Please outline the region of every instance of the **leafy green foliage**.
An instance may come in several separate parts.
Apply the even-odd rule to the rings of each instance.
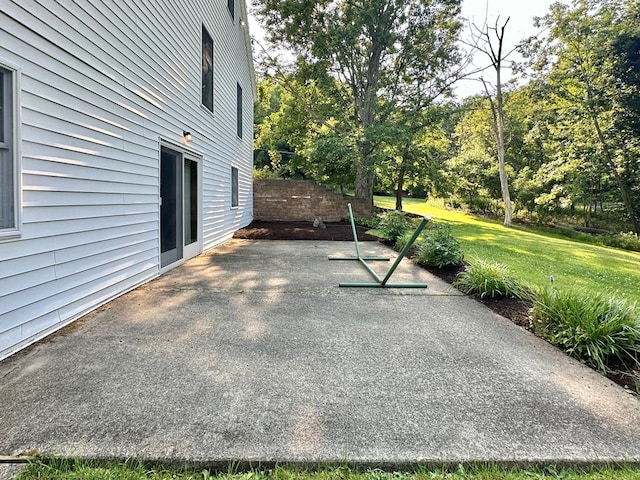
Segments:
[[[395,210],[394,210],[383,213],[379,216],[380,220],[378,228],[388,240],[396,241],[411,229],[412,225],[405,213]]]
[[[278,174],[272,170],[267,166],[261,167],[263,168],[258,168],[254,166],[253,169],[253,179],[275,179],[280,178]]]
[[[640,326],[633,306],[608,294],[600,292],[583,292],[546,288],[536,295],[530,319],[531,326],[538,335],[601,372],[605,373],[612,359],[616,359],[626,364],[638,363],[640,348]]]
[[[459,18],[461,0],[262,0],[256,3],[256,13],[268,32],[269,40],[276,48],[283,47],[293,52],[296,59],[295,71],[300,83],[321,80],[318,84],[328,102],[338,106],[348,105],[348,109],[326,115],[315,115],[314,124],[329,126],[339,135],[350,138],[358,153],[352,157],[356,196],[372,201],[376,165],[386,157],[382,150],[395,139],[386,135],[388,125],[402,125],[414,131],[420,130],[422,123],[420,112],[432,105],[435,98],[450,91],[451,79],[458,75],[460,55],[456,41],[462,24]],[[313,103],[299,102],[307,112],[315,110]],[[341,87],[332,86],[328,79],[334,79]]]
[[[548,88],[549,97],[558,108],[558,132],[566,131],[569,142],[559,147],[558,153],[565,149],[571,162],[586,165],[587,175],[580,175],[581,180],[595,187],[603,177],[608,176],[617,187],[619,200],[623,203],[635,233],[640,235],[640,200],[635,196],[640,190],[638,163],[629,160],[630,156],[637,155],[640,137],[633,120],[637,115],[632,106],[640,97],[638,77],[633,72],[634,62],[629,62],[629,47],[633,57],[637,56],[637,44],[635,38],[638,33],[637,15],[632,12],[633,1],[615,0],[604,2],[596,0],[581,0],[568,5],[557,2],[550,7],[550,12],[540,20],[550,34],[531,43],[538,59],[537,67],[543,84]],[[584,157],[594,158],[593,162],[579,162]],[[594,189],[585,188],[585,193],[590,196]],[[557,154],[557,159],[562,163],[562,156]]]
[[[418,264],[433,266],[440,268],[463,265],[464,255],[461,245],[452,234],[450,225],[440,223],[435,225],[427,230],[425,236],[416,246],[417,251],[412,260]]]
[[[362,217],[354,216],[354,224],[362,226],[372,229],[377,229],[380,223],[380,218],[376,215],[369,217]],[[348,217],[345,221],[349,221]]]
[[[475,260],[472,264],[467,267],[463,272],[459,273],[453,285],[458,289],[464,293],[478,295],[482,298],[488,297],[493,298],[499,298],[506,297],[524,299],[530,298],[529,292],[517,277],[511,273],[505,265],[481,260]]]
[[[605,245],[626,250],[640,252],[640,238],[631,232],[625,232],[615,235],[609,235],[605,236],[602,240]]]

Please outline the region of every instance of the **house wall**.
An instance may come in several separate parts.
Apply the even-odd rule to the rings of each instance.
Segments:
[[[370,216],[371,212],[363,199],[343,196],[324,186],[319,185],[311,181],[297,180],[261,179],[263,180],[254,180],[254,216],[255,220],[276,221],[306,221],[313,222],[317,217],[321,217],[323,221],[339,221],[343,218],[348,217],[348,203],[352,203],[352,208],[354,216]]]
[[[252,219],[252,120],[255,86],[249,44],[240,18],[246,18],[246,6],[238,0],[235,20],[231,18],[225,0],[197,1],[167,0],[124,2],[117,0],[3,0],[0,4],[0,62],[10,62],[20,68],[20,123],[22,184],[22,229],[19,238],[0,240],[0,359],[159,274],[159,148],[161,140],[185,149],[202,158],[202,250],[207,250],[222,242]],[[201,33],[203,24],[214,39],[214,114],[201,106]],[[243,88],[243,140],[236,136],[236,82]],[[239,207],[231,208],[231,164],[239,169]],[[185,145],[182,131],[192,131],[193,141]]]

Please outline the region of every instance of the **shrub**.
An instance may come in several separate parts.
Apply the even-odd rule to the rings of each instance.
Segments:
[[[253,179],[277,179],[281,178],[277,172],[272,170],[267,166],[263,166],[265,167],[259,169],[254,166],[253,169]]]
[[[636,251],[640,252],[640,238],[632,232],[628,232],[626,233],[622,233],[615,235],[608,235],[603,237],[603,243],[608,246],[627,250],[632,251]]]
[[[386,238],[394,242],[411,229],[411,223],[404,212],[393,210],[384,213],[380,215],[380,222],[378,228]]]
[[[629,362],[637,365],[640,351],[640,326],[633,307],[629,304],[604,293],[590,292],[578,292],[548,288],[537,294],[530,316],[530,324],[534,331],[543,338],[600,371],[605,373],[611,360],[615,358],[625,364]]]
[[[475,294],[483,298],[487,297],[496,298],[508,297],[522,299],[529,299],[531,296],[529,292],[521,282],[509,271],[505,265],[480,260],[476,260],[463,271],[459,273],[453,285],[465,294]]]
[[[357,225],[366,227],[372,229],[378,228],[380,221],[377,215],[369,217],[364,217],[354,216],[354,223]],[[350,220],[346,217],[345,221],[349,222]]]
[[[427,230],[423,240],[416,245],[416,254],[412,260],[416,263],[424,265],[434,266],[439,268],[462,265],[464,258],[464,254],[460,244],[456,238],[452,235],[450,226],[445,224],[438,224]]]

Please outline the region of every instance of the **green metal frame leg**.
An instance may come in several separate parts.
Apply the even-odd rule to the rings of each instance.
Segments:
[[[362,257],[360,253],[359,245],[357,236],[357,232],[353,215],[352,210],[351,204],[348,202],[348,207],[349,215],[355,246],[356,253],[356,257],[328,257],[329,260],[352,260],[383,261],[388,261],[391,260],[387,257]]]
[[[402,260],[431,219],[430,215],[425,215],[407,243],[405,245],[383,279],[366,263],[366,259],[361,257],[357,239],[356,230],[351,205],[349,202],[348,207],[354,238],[357,257],[343,258],[329,257],[330,260],[359,260],[365,268],[373,277],[377,283],[365,283],[361,282],[353,283],[340,283],[339,287],[358,287],[381,288],[427,288],[427,283],[388,284],[388,282]],[[380,258],[372,258],[368,260],[377,260]]]

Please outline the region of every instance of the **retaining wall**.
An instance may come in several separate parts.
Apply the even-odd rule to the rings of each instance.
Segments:
[[[268,221],[312,221],[320,216],[324,222],[338,221],[348,216],[347,203],[351,203],[354,216],[371,216],[371,211],[362,199],[351,197],[344,197],[327,187],[319,185],[311,181],[303,180],[254,179],[253,187],[254,219]]]

